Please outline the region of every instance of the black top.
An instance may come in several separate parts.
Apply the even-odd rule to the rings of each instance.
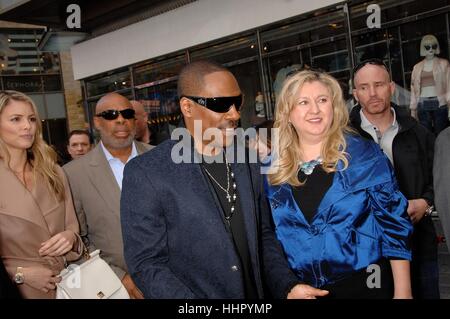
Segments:
[[[238,254],[240,258],[245,290],[247,299],[257,299],[258,297],[252,269],[250,256],[242,209],[240,203],[240,197],[236,189],[235,194],[236,192],[237,199],[234,205],[235,209],[231,215],[231,205],[228,201],[226,192],[220,188],[214,180],[206,173],[205,168],[223,188],[227,189],[227,172],[226,163],[211,162],[211,163],[203,162],[203,168],[211,183],[220,202],[224,216],[225,217],[230,216],[229,223],[224,219],[227,231],[231,232],[231,235]],[[232,187],[232,180],[230,175],[230,191]]]
[[[334,173],[327,173],[323,170],[321,165],[319,165],[314,168],[313,172],[309,175],[304,174],[302,171],[299,171],[298,177],[300,181],[305,183],[303,185],[296,187],[292,187],[293,195],[296,202],[308,223],[310,224],[315,215],[318,207],[325,194],[331,186],[333,181]]]

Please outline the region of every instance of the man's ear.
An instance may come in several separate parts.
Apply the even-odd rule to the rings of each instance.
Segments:
[[[184,97],[180,99],[180,109],[182,113],[185,118],[190,118],[193,116],[192,111],[193,110],[192,107],[193,107],[192,103],[193,102],[188,99]]]
[[[359,103],[359,102],[358,98],[357,95],[356,91],[357,93],[356,89],[352,89],[354,90],[352,91],[354,99]]]
[[[96,130],[100,130],[98,129],[100,125],[100,120],[99,118],[95,116],[93,120],[94,120],[94,126]]]
[[[394,95],[395,90],[396,86],[394,82],[392,81],[391,80],[390,85],[391,96]]]

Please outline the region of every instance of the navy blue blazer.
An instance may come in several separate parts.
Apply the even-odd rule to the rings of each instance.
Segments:
[[[411,259],[410,243],[409,242],[412,231],[412,225],[407,213],[407,200],[399,191],[390,162],[377,144],[349,134],[346,139],[349,166],[343,171],[343,163],[339,162],[331,187],[327,191],[319,205],[316,214],[309,225],[293,197],[291,186],[287,184],[279,185],[270,185],[266,182],[266,191],[270,202],[277,235],[282,244],[289,261],[290,265],[301,281],[316,287],[321,287],[347,277],[353,273],[363,269],[382,258]]]
[[[239,257],[234,246],[231,234],[225,226],[220,204],[210,184],[198,163],[188,163],[176,164],[171,160],[171,151],[177,141],[167,140],[152,150],[130,161],[125,167],[121,200],[121,217],[125,259],[131,276],[146,298],[245,298],[243,278],[239,265]],[[273,231],[269,208],[264,193],[262,178],[259,172],[259,166],[255,164],[232,164],[241,203],[254,277],[259,297],[263,297],[263,276],[273,296],[277,298],[285,298],[287,291],[298,279],[291,271]]]

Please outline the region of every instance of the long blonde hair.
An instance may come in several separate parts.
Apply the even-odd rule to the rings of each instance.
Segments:
[[[42,126],[36,106],[31,98],[20,92],[9,90],[0,92],[0,115],[5,107],[12,101],[18,101],[27,103],[31,106],[36,117],[36,131],[34,137],[34,141],[32,145],[27,151],[27,161],[31,164],[34,178],[38,174],[42,176],[48,189],[53,192],[53,193],[58,200],[64,200],[65,191],[63,182],[61,177],[58,173],[56,165],[57,155],[55,151],[49,146],[45,142],[42,137]],[[0,136],[0,158],[4,160],[6,165],[9,167],[10,158],[10,154],[4,142]]]
[[[326,73],[309,70],[303,70],[287,78],[284,82],[276,104],[274,127],[278,135],[276,141],[279,145],[274,148],[275,153],[273,163],[268,175],[269,184],[276,185],[287,183],[293,186],[298,186],[302,185],[298,178],[299,164],[301,160],[302,149],[300,144],[298,135],[295,129],[289,122],[290,113],[296,104],[295,95],[300,88],[306,83],[319,82],[327,87],[332,97],[333,115],[333,120],[322,144],[321,155],[323,162],[323,167],[326,172],[333,172],[337,170],[338,161],[341,160],[344,165],[344,170],[348,165],[347,153],[345,153],[346,145],[344,134],[352,132],[348,125],[349,117],[348,113],[340,86],[336,79]]]

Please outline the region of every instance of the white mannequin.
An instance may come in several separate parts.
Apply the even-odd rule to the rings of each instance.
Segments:
[[[440,50],[439,45],[437,39],[431,35],[427,35],[423,37],[421,44],[421,56],[425,56],[424,63],[423,71],[428,72],[433,71],[433,66],[435,54],[439,54]],[[437,96],[436,90],[436,86],[427,86],[425,87],[421,87],[421,92],[420,97],[430,97]],[[437,45],[437,49],[433,49],[433,45]],[[426,46],[430,48],[427,51]]]
[[[420,120],[418,116],[417,109],[420,103],[419,102],[430,98],[435,101],[437,107],[439,107],[439,112],[445,108],[450,106],[450,63],[445,59],[435,56],[440,53],[440,49],[438,39],[433,35],[425,35],[422,39],[420,45],[420,55],[425,58],[415,65],[412,72],[411,81],[411,97],[410,108],[412,116]],[[438,124],[439,128],[434,128],[436,136],[442,128],[442,124]],[[430,74],[425,74],[432,72],[432,79],[430,84]],[[426,84],[421,82],[427,80]],[[443,123],[441,118],[440,122]]]

